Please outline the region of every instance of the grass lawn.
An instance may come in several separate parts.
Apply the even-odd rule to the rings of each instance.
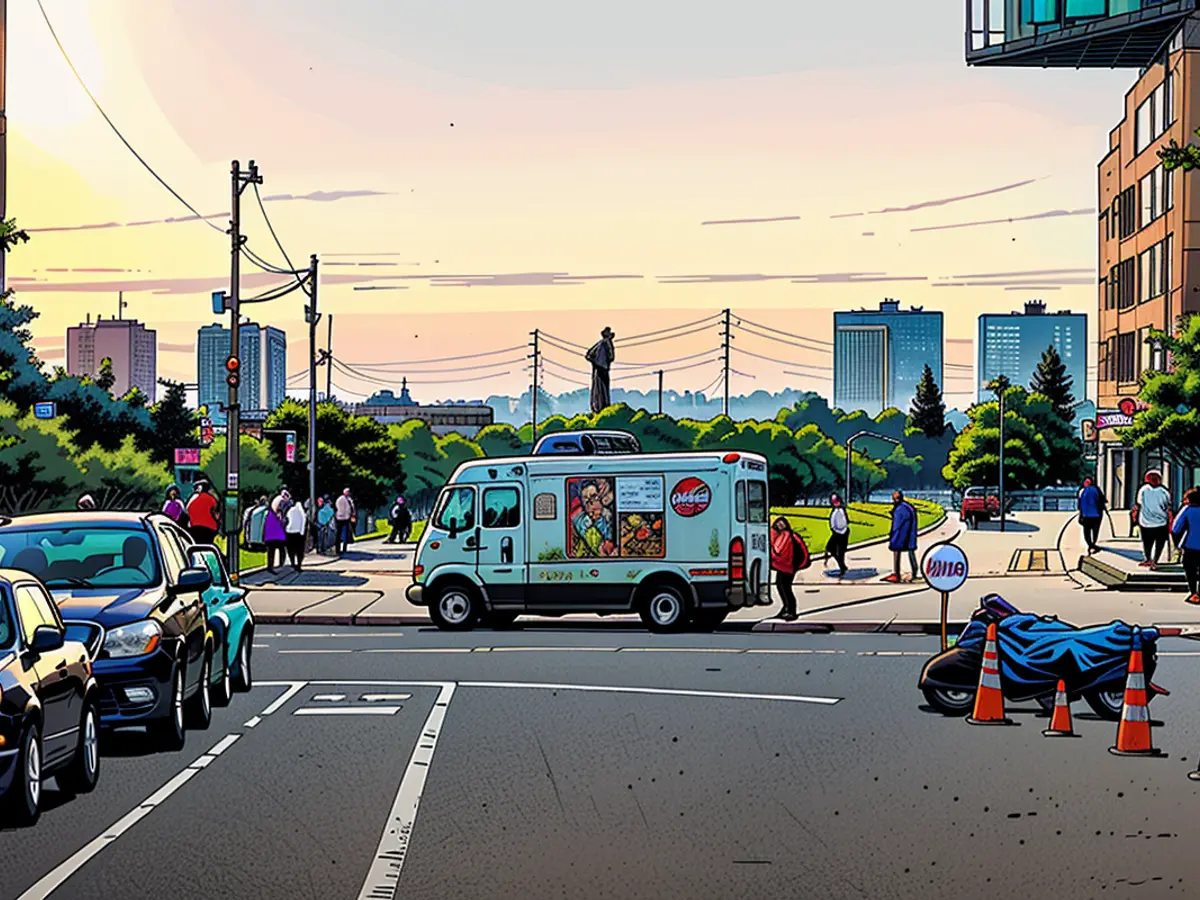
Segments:
[[[828,524],[831,508],[814,506],[773,508],[771,512],[772,522],[777,515],[784,515],[814,554],[824,547],[829,534]],[[884,537],[890,532],[891,505],[884,503],[852,503],[849,508],[850,536],[851,545]],[[910,500],[918,515],[918,528],[922,529],[939,521],[946,514],[941,506],[930,501]]]

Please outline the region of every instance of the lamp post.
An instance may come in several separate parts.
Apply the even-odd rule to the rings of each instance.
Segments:
[[[1004,478],[1004,428],[1005,406],[1005,393],[1011,387],[1011,383],[1007,376],[1001,375],[987,385],[988,390],[996,394],[999,404],[999,442],[998,461],[1000,520],[1000,532],[1006,531],[1005,487]]]
[[[869,437],[881,440],[896,445],[900,445],[900,441],[881,434],[869,431],[859,431],[846,440],[846,454],[845,501],[848,506],[851,501],[852,487],[852,444],[861,437]]]

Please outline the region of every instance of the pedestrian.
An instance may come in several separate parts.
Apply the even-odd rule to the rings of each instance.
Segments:
[[[1169,529],[1171,525],[1172,503],[1170,493],[1162,483],[1161,473],[1157,471],[1148,471],[1145,476],[1145,482],[1138,492],[1133,511],[1140,528],[1143,546],[1144,560],[1138,565],[1152,569],[1156,569],[1169,538]]]
[[[335,506],[335,520],[337,531],[337,536],[336,540],[339,556],[346,552],[348,545],[353,539],[354,524],[357,520],[357,512],[348,486],[337,499]]]
[[[1194,488],[1187,492],[1185,505],[1175,519],[1171,531],[1177,549],[1182,550],[1182,561],[1190,593],[1187,602],[1200,605],[1200,488]]]
[[[794,532],[788,520],[780,515],[775,521],[772,527],[771,548],[771,567],[776,571],[776,589],[782,602],[783,609],[779,617],[785,621],[793,621],[798,618],[795,598],[792,585],[797,572],[808,567],[810,563],[809,551],[800,536]]]
[[[325,553],[334,545],[334,524],[335,512],[333,503],[328,495],[318,499],[317,525],[318,531],[318,542],[319,552]]]
[[[403,496],[398,496],[389,513],[389,523],[392,530],[386,542],[390,544],[407,542],[412,525],[411,515],[405,503]]]
[[[1095,484],[1092,478],[1088,477],[1084,479],[1082,488],[1078,498],[1079,520],[1083,533],[1088,555],[1098,552],[1098,538],[1106,504],[1105,496]]]
[[[97,509],[97,504],[93,497],[89,494],[84,493],[77,501],[77,510],[82,511],[93,511]]]
[[[911,581],[916,581],[919,575],[919,568],[916,556],[917,538],[917,515],[914,507],[906,500],[902,491],[895,490],[892,497],[893,503],[892,523],[889,538],[889,549],[893,552],[894,566],[892,574],[882,580],[889,583],[901,583],[901,556],[907,554],[912,573]]]
[[[265,550],[265,532],[266,515],[269,509],[269,498],[265,494],[260,496],[254,505],[247,512],[244,520],[243,531],[243,545],[246,549],[257,552]]]
[[[281,566],[285,559],[287,536],[283,517],[286,513],[281,495],[278,495],[266,511],[264,523],[264,541],[266,545],[267,561],[267,572],[275,573],[276,559]],[[282,514],[276,510],[284,510]]]
[[[285,530],[286,534],[286,545],[288,557],[295,572],[300,573],[306,549],[308,520],[304,509],[300,503],[291,503],[287,509]]]
[[[189,520],[189,530],[195,543],[203,545],[212,545],[219,530],[219,510],[218,499],[207,481],[200,480],[195,483],[192,494],[188,501],[186,510]]]
[[[835,493],[830,497],[831,509],[829,522],[830,534],[826,547],[826,558],[832,557],[838,564],[839,571],[838,578],[844,577],[848,571],[845,561],[849,540],[849,527],[848,514],[844,503],[839,495]]]
[[[181,493],[178,486],[173,485],[168,489],[162,512],[181,527],[187,529],[189,525],[189,520],[185,506],[181,499]]]

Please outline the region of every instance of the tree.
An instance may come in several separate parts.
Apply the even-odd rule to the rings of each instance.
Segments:
[[[968,410],[969,424],[956,438],[942,473],[947,483],[961,491],[973,486],[991,486],[999,484],[999,405],[997,401],[975,404]],[[1005,487],[1013,489],[1035,489],[1045,485],[1050,450],[1044,438],[1026,416],[1028,395],[1024,387],[1012,386],[1005,393],[1004,442]]]
[[[946,432],[945,407],[942,391],[934,379],[933,372],[929,365],[925,365],[916,389],[916,393],[911,405],[907,423],[908,429],[921,431],[926,437],[939,438]]]
[[[1051,344],[1043,353],[1032,377],[1029,391],[1045,396],[1051,403],[1055,413],[1069,425],[1075,418],[1075,399],[1072,393],[1074,379],[1066,373],[1066,368],[1057,349]]]
[[[160,379],[158,383],[166,388],[166,392],[160,401],[150,409],[150,417],[154,438],[150,451],[154,459],[166,465],[173,465],[175,448],[184,448],[196,445],[198,424],[196,414],[187,408],[184,383]]]
[[[1186,145],[1181,147],[1175,140],[1171,139],[1168,146],[1157,151],[1157,155],[1163,163],[1163,167],[1167,172],[1179,168],[1187,172],[1200,166],[1200,146],[1190,142]],[[1200,128],[1193,132],[1200,137]]]
[[[1133,424],[1117,432],[1122,439],[1138,448],[1162,451],[1188,469],[1200,468],[1200,314],[1182,317],[1173,336],[1161,331],[1151,331],[1151,341],[1159,341],[1172,360],[1172,370],[1168,372],[1147,371],[1143,375],[1139,396],[1148,408],[1135,413]]]
[[[94,497],[100,509],[129,510],[144,510],[158,507],[173,479],[170,472],[163,464],[151,458],[149,452],[137,448],[133,435],[127,435],[116,450],[110,451],[96,445],[77,459],[84,473],[83,489]]]
[[[1083,444],[1069,420],[1063,418],[1050,398],[1040,393],[1032,393],[1027,395],[1023,412],[1024,417],[1042,438],[1047,447],[1046,469],[1042,485],[1076,485],[1083,479],[1085,465]]]
[[[20,415],[17,406],[10,401],[0,399],[0,512],[9,515],[61,508],[82,491],[84,473],[75,459],[75,450],[70,433],[64,430],[61,420],[37,420],[30,414]]]
[[[483,427],[476,435],[474,440],[485,457],[519,456],[528,453],[531,448],[521,440],[516,428],[508,424],[494,424]]]
[[[28,242],[30,238],[27,232],[17,227],[15,219],[11,218],[7,220],[0,220],[0,252],[6,253],[10,252],[20,243]]]
[[[244,505],[248,506],[261,495],[274,496],[284,485],[284,472],[270,444],[248,435],[241,435],[239,445],[239,492],[247,501]],[[227,436],[217,435],[210,446],[202,450],[200,466],[208,481],[218,489],[226,483],[226,466]]]
[[[113,364],[110,357],[105,357],[100,361],[99,371],[93,380],[97,387],[106,392],[111,394],[115,381],[115,375],[113,369]]]
[[[439,454],[436,439],[426,423],[416,419],[388,426],[388,435],[395,445],[404,471],[408,491],[406,502],[412,506],[414,516],[420,517],[428,513],[432,506],[434,497],[444,484],[443,467],[444,458]]]

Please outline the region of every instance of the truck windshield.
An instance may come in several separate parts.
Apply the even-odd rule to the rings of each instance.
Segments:
[[[452,518],[458,530],[468,530],[475,527],[475,490],[470,487],[446,488],[440,497],[433,521],[434,527],[449,532]]]

